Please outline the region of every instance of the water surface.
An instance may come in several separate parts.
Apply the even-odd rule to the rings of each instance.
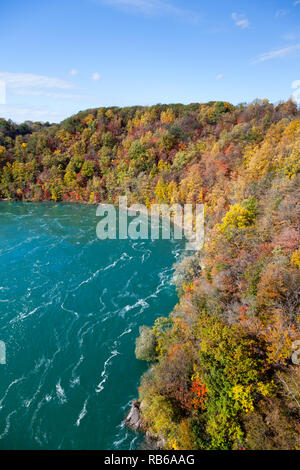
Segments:
[[[140,378],[147,365],[135,359],[134,345],[140,325],[152,325],[156,317],[170,313],[177,300],[175,290],[171,283],[174,263],[182,251],[183,242],[167,241],[97,240],[95,231],[98,220],[95,207],[68,204],[0,202],[0,339],[6,343],[7,363],[0,366],[0,449],[139,449],[143,437],[128,430],[123,422],[131,400],[136,397]]]

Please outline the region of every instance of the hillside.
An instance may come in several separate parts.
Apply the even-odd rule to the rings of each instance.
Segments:
[[[206,216],[206,242],[203,252],[185,258],[176,268],[175,280],[180,300],[170,317],[157,320],[154,326],[142,328],[136,347],[136,357],[149,361],[152,366],[142,379],[139,392],[144,423],[147,428],[164,439],[166,449],[300,449],[300,366],[292,363],[293,343],[300,338],[300,174],[300,113],[291,101],[274,106],[265,100],[235,107],[225,102],[184,105],[159,105],[151,107],[101,108],[82,112],[56,125],[27,122],[19,126],[0,118],[0,199],[42,201],[46,200],[93,203],[107,201],[116,203],[118,195],[128,195],[128,203],[204,203]]]

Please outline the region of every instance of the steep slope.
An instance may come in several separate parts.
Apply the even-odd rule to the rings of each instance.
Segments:
[[[203,104],[97,109],[80,113],[57,125],[30,123],[20,126],[0,120],[0,197],[8,199],[70,201],[94,203],[105,201],[116,202],[119,195],[127,195],[130,203],[204,203],[206,212],[206,242],[203,252],[184,259],[177,269],[176,281],[181,301],[168,318],[161,318],[151,329],[144,328],[137,342],[137,357],[154,363],[148,373],[143,377],[140,391],[141,407],[145,426],[164,439],[168,449],[300,449],[300,367],[290,359],[300,337],[300,229],[299,225],[300,115],[295,104],[289,101],[275,106],[264,100],[247,105],[235,106],[222,102]]]

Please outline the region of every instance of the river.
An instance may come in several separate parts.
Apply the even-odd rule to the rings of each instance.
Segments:
[[[96,207],[61,203],[40,203],[0,202],[0,339],[6,345],[6,364],[0,364],[0,449],[79,449],[126,450],[139,448],[144,435],[133,433],[124,426],[124,417],[129,408],[131,400],[136,397],[141,375],[148,365],[136,360],[134,353],[135,341],[140,325],[152,325],[156,317],[168,315],[177,301],[175,289],[171,282],[174,262],[181,256],[184,242],[171,240],[144,241],[122,240],[99,241],[96,236]]]

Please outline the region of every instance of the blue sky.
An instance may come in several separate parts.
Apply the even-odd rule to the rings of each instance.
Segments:
[[[300,25],[300,0],[238,0],[73,0],[0,0],[0,116],[20,122],[28,119],[57,122],[74,113],[91,107],[110,106],[150,105],[158,103],[177,103],[204,102],[212,100],[227,100],[234,104],[251,101],[256,98],[267,98],[273,102],[289,98],[300,86]]]

